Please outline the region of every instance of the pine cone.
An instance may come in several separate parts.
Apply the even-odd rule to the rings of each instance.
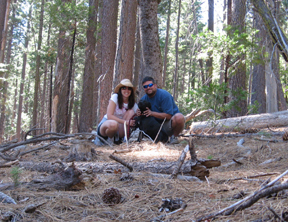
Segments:
[[[282,137],[284,141],[287,141],[288,139],[288,131],[286,131],[283,135]]]
[[[118,189],[111,187],[113,188],[111,188],[104,190],[104,192],[102,196],[102,199],[104,203],[112,205],[120,203],[122,195],[121,197],[121,195]]]

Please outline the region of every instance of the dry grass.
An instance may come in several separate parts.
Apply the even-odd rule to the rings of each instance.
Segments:
[[[84,174],[85,185],[76,191],[32,191],[26,188],[18,188],[3,192],[12,197],[18,205],[0,203],[0,212],[2,216],[6,212],[11,211],[17,214],[16,221],[119,221],[148,221],[164,213],[159,211],[163,198],[181,198],[187,203],[187,207],[183,212],[166,217],[162,221],[192,221],[201,216],[216,212],[239,201],[231,197],[241,191],[250,194],[259,189],[262,182],[267,180],[269,176],[245,180],[228,180],[230,179],[268,173],[278,173],[270,177],[273,178],[287,170],[287,163],[288,155],[287,142],[282,141],[281,136],[274,138],[280,141],[278,143],[256,140],[252,138],[245,138],[244,148],[238,148],[237,143],[242,137],[226,138],[200,138],[195,141],[198,158],[213,158],[220,159],[223,165],[232,162],[233,158],[237,160],[246,155],[248,157],[241,160],[242,165],[234,164],[227,167],[222,166],[210,170],[209,182],[205,181],[201,183],[152,177],[149,173],[143,172],[134,175],[134,181],[120,181],[121,174]],[[115,154],[128,162],[176,161],[187,143],[183,140],[179,145],[173,145],[153,144],[146,142],[131,144],[130,147],[135,151],[127,153]],[[280,195],[273,198],[263,198],[249,208],[226,217],[219,217],[214,221],[255,221],[259,219],[273,221],[273,214],[267,208],[272,207],[280,216],[282,212],[288,211],[288,205],[287,194],[284,199]],[[51,150],[28,154],[22,158],[23,161],[50,162],[63,158],[68,155],[69,151],[53,147]],[[122,203],[112,206],[105,205],[101,198],[104,190],[111,187],[117,188],[122,195]],[[115,150],[126,149],[126,144],[112,147],[95,147],[99,158],[93,163],[113,162],[108,156]],[[20,180],[26,182],[48,174],[32,171],[23,170]],[[2,183],[13,182],[9,175],[11,169],[1,168],[0,173]],[[26,213],[22,210],[30,204],[38,204],[44,202],[45,204],[36,209],[35,213]],[[270,163],[261,165],[264,161],[278,158],[278,160]],[[222,184],[218,181],[227,181]],[[249,149],[251,153],[247,155]]]

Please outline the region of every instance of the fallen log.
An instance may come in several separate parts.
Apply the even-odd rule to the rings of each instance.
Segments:
[[[216,133],[234,131],[240,131],[249,129],[254,128],[258,129],[262,128],[273,127],[288,126],[288,110],[278,112],[261,114],[244,116],[218,120],[214,121],[212,120],[200,122],[193,122],[190,127],[190,134],[194,132],[195,133],[204,133],[209,131],[211,133]]]

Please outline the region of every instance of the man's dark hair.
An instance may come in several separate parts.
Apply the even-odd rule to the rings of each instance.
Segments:
[[[155,83],[155,80],[151,77],[149,76],[147,76],[143,78],[142,83],[142,84],[148,81],[153,81],[151,82]]]
[[[135,103],[135,98],[134,91],[132,88],[131,93],[128,99],[128,109],[132,109],[133,108]],[[118,104],[120,109],[124,108],[123,107],[123,96],[121,92],[121,88],[123,87],[121,87],[118,92],[117,95],[118,93]]]

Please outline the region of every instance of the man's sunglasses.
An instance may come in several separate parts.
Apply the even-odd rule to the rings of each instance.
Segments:
[[[155,84],[151,83],[147,85],[144,85],[143,88],[146,89],[149,87],[151,87]]]
[[[131,91],[133,89],[131,87],[127,87],[125,86],[120,89],[126,90],[127,89]]]

